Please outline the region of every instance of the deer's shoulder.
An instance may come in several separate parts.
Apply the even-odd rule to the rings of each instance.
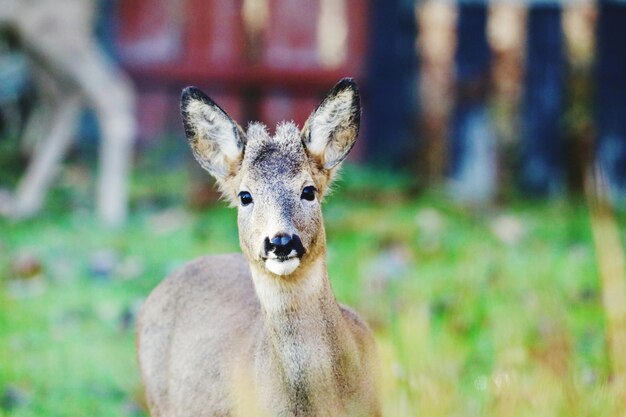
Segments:
[[[339,307],[344,320],[351,332],[353,336],[358,342],[359,346],[363,347],[365,351],[369,352],[374,344],[374,336],[368,324],[352,309],[340,303]]]
[[[171,274],[167,279],[191,281],[195,284],[201,285],[206,284],[210,284],[213,279],[219,282],[224,280],[246,278],[250,277],[250,271],[248,263],[241,253],[229,253],[231,254],[208,255],[196,258],[188,262]]]
[[[252,308],[256,308],[257,301],[255,295],[249,267],[241,254],[224,254],[218,255],[203,256],[190,261],[176,270],[162,281],[152,292],[145,304],[143,310],[152,309],[158,309],[165,312],[171,309],[184,310],[188,308],[213,309],[221,307],[236,306],[240,308],[247,304]]]
[[[232,253],[231,254],[209,255],[196,258],[188,262],[177,269],[163,280],[163,284],[175,287],[181,286],[185,288],[195,287],[196,290],[201,288],[210,289],[228,284],[232,284],[232,281],[250,280],[250,270],[248,264],[241,253]]]

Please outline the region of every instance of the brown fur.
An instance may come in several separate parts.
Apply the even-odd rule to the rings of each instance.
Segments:
[[[150,296],[141,312],[138,325],[138,353],[147,396],[152,416],[293,416],[304,417],[321,416],[372,417],[380,415],[375,382],[375,346],[371,332],[355,313],[337,303],[330,287],[326,269],[325,235],[319,198],[310,201],[301,198],[302,188],[314,184],[321,199],[335,170],[354,143],[358,129],[358,93],[352,81],[341,81],[312,115],[302,133],[291,122],[279,125],[273,138],[261,124],[251,124],[246,135],[216,104],[196,90],[187,90],[183,96],[183,111],[187,134],[199,162],[218,179],[227,199],[235,204],[239,191],[250,192],[254,203],[239,206],[238,223],[243,255],[224,255],[201,258],[190,263],[161,283]],[[282,233],[299,236],[305,251],[294,270],[273,273],[263,252],[263,240]],[[325,132],[329,137],[309,137],[309,132]],[[322,121],[316,118],[320,113],[325,115]]]
[[[107,225],[119,225],[126,219],[127,205],[127,178],[131,165],[135,128],[135,99],[132,83],[104,54],[94,34],[94,20],[98,7],[98,0],[0,0],[0,31],[8,31],[17,35],[21,47],[32,67],[37,97],[41,99],[41,105],[28,120],[23,139],[33,150],[32,158],[13,195],[7,195],[0,199],[0,214],[19,219],[32,217],[41,210],[47,191],[58,172],[61,161],[72,143],[75,128],[79,124],[81,108],[85,106],[92,108],[98,121],[101,137],[99,156],[100,163],[96,196],[98,214]]]

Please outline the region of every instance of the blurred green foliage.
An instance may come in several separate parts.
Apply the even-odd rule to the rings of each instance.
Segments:
[[[604,322],[596,262],[586,205],[578,201],[521,202],[481,210],[454,207],[443,193],[432,191],[418,195],[410,178],[349,166],[325,207],[330,277],[338,299],[356,308],[374,328],[380,346],[382,391],[386,416],[618,416],[626,407],[624,391],[610,383],[606,354]],[[166,274],[187,261],[202,254],[238,251],[236,211],[219,202],[206,210],[188,210],[183,201],[189,178],[187,170],[159,170],[157,164],[140,168],[132,186],[134,212],[126,229],[118,231],[100,227],[89,210],[89,176],[66,168],[42,216],[19,224],[0,219],[0,416],[141,416],[146,414],[135,358],[133,321],[141,302]]]

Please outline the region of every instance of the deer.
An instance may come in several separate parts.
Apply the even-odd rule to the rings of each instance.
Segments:
[[[128,209],[128,180],[136,132],[134,87],[131,80],[107,57],[95,38],[94,29],[98,4],[97,0],[0,0],[0,31],[14,32],[19,39],[21,48],[35,70],[34,82],[44,105],[28,121],[24,140],[28,142],[28,135],[37,142],[31,160],[14,193],[0,191],[0,215],[16,219],[31,218],[41,210],[47,191],[59,170],[61,160],[71,146],[74,132],[78,125],[81,109],[86,106],[94,110],[102,136],[99,152],[99,171],[96,189],[96,205],[99,218],[105,225],[120,226],[125,222]]]
[[[162,281],[151,293],[141,308],[137,322],[137,354],[149,410],[152,417],[216,416],[303,417],[316,416],[379,417],[376,347],[373,335],[366,323],[351,309],[337,302],[329,281],[326,260],[326,240],[321,203],[338,171],[357,139],[361,113],[359,92],[354,79],[344,78],[336,84],[312,113],[301,130],[292,122],[279,122],[272,137],[263,123],[251,122],[245,131],[202,91],[194,87],[184,89],[180,100],[185,133],[195,157],[201,166],[213,176],[225,200],[236,206],[241,253],[205,256],[190,262]]]

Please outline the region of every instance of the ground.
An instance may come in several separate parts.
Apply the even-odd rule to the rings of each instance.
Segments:
[[[442,191],[417,192],[407,178],[349,167],[344,179],[325,205],[330,279],[339,300],[355,308],[373,327],[380,347],[382,396],[386,416],[621,416],[626,406],[626,391],[612,375],[606,345],[606,328],[596,256],[590,228],[589,211],[583,198],[529,203],[513,196],[497,207],[468,209],[456,207]],[[142,301],[166,274],[186,261],[202,254],[238,251],[236,212],[219,202],[204,210],[189,210],[183,202],[188,176],[185,170],[173,170],[154,180],[147,174],[133,180],[133,214],[127,228],[115,231],[99,226],[85,203],[89,190],[79,170],[66,168],[43,216],[18,224],[0,220],[0,416],[145,416],[134,350],[134,316]],[[626,216],[617,217],[623,243]]]

